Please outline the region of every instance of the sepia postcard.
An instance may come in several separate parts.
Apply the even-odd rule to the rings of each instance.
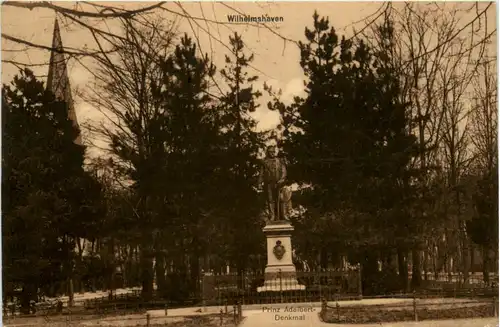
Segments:
[[[1,4],[2,140],[2,317],[4,326],[149,326],[189,327],[436,326],[498,327],[498,176],[497,19],[495,2],[354,2],[212,1],[144,2],[112,1],[44,2],[6,1]]]

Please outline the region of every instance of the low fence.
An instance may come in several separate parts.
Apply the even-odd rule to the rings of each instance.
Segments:
[[[489,274],[490,283],[485,283],[482,274],[471,274],[465,283],[461,274],[440,274],[428,276],[427,280],[423,279],[418,292],[441,297],[490,297],[492,298],[498,295],[498,274]]]
[[[456,286],[456,285],[443,284],[441,285],[429,285],[418,290],[418,293],[430,297],[428,296],[447,298],[453,297],[454,298],[492,298],[498,295],[499,291],[498,287],[467,287],[465,288]]]
[[[498,317],[498,298],[478,299],[448,299],[436,298],[415,292],[410,294],[391,295],[391,302],[380,304],[370,304],[367,302],[362,306],[358,304],[349,303],[338,301],[330,302],[325,299],[322,300],[320,316],[323,321],[331,323],[357,324],[405,321],[439,320],[444,319],[454,319]],[[372,299],[375,303],[380,302],[384,302],[381,297],[375,297],[365,298],[366,301]]]
[[[224,305],[226,302],[232,304],[239,300],[243,304],[282,303],[313,302],[319,302],[322,298],[331,299],[340,294],[344,296],[353,296],[358,297],[362,295],[360,273],[356,270],[350,271],[330,271],[308,272],[297,272],[294,278],[277,272],[275,279],[266,281],[263,274],[242,274],[204,275],[202,283],[202,300],[205,305]],[[305,286],[305,290],[296,290],[297,281],[301,285]],[[259,287],[263,286],[265,281],[266,288],[271,291],[258,291]]]
[[[114,292],[111,297],[103,292],[97,292],[98,298],[86,299],[86,295],[75,294],[75,305],[70,311],[83,315],[104,314],[119,314],[123,312],[143,312],[148,309],[161,309],[167,307],[202,305],[232,306],[239,301],[243,304],[259,304],[313,302],[319,302],[324,298],[330,301],[337,299],[358,299],[362,297],[361,282],[359,271],[355,270],[343,271],[333,270],[329,271],[296,272],[298,282],[306,287],[304,291],[288,290],[293,282],[287,278],[277,278],[271,284],[272,292],[258,292],[257,288],[264,284],[264,275],[256,273],[247,273],[240,276],[236,274],[206,275],[202,276],[200,282],[201,294],[193,295],[180,304],[165,300],[158,296],[153,296],[154,300],[148,301],[142,301],[140,289],[121,290]],[[498,274],[490,274],[490,284],[481,283],[483,274],[471,274],[467,284],[458,282],[459,276],[440,273],[423,281],[417,295],[424,297],[433,297],[492,298],[498,295]],[[63,309],[59,308],[56,301],[36,305],[37,314],[43,316],[68,313],[67,305],[63,303]],[[19,315],[19,306],[13,304],[3,307],[3,317]],[[400,297],[400,293],[386,295]]]
[[[3,326],[17,326],[30,327],[53,326],[57,327],[96,326],[108,325],[127,326],[145,326],[149,327],[164,326],[171,323],[177,323],[184,321],[189,326],[196,326],[200,325],[211,326],[236,326],[243,318],[243,312],[241,302],[231,306],[227,306],[208,312],[201,310],[196,314],[191,313],[184,315],[174,314],[173,316],[167,306],[162,310],[156,310],[138,314],[132,314],[128,312],[124,314],[111,316],[102,314],[85,315],[80,312],[68,311],[63,314],[55,316],[38,316],[34,315],[17,317],[8,317],[3,319]]]
[[[454,283],[461,284],[466,284],[488,286],[492,284],[498,284],[499,274],[495,272],[490,272],[488,275],[489,283],[486,283],[484,279],[483,273],[474,272],[470,272],[466,277],[462,272],[451,273],[441,272],[437,273],[431,272],[422,272],[421,277],[423,281],[434,281]],[[409,278],[410,280],[413,274],[409,271]]]
[[[129,290],[123,290],[113,291],[111,295],[107,292],[100,291],[102,292],[91,293],[92,295],[96,295],[96,297],[88,298],[80,294],[76,294],[71,309],[68,306],[68,300],[67,296],[52,299],[37,303],[33,303],[31,310],[33,314],[49,315],[67,312],[69,309],[74,312],[84,309],[86,310],[105,311],[111,308],[115,310],[141,308],[140,298],[141,290],[139,289],[131,289]],[[20,314],[20,305],[17,301],[16,303],[6,303],[3,307],[3,316],[12,316]]]

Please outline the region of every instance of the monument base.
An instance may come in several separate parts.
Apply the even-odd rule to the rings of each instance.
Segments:
[[[296,275],[296,269],[292,261],[292,255],[291,232],[295,229],[289,221],[269,222],[263,229],[267,239],[267,255],[268,261],[266,266],[263,286],[257,288],[257,292],[305,290],[305,286],[298,283]]]

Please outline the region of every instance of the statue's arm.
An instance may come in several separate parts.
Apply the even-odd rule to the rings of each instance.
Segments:
[[[285,161],[281,160],[280,164],[281,176],[279,183],[281,184],[285,182],[287,174],[286,166]]]

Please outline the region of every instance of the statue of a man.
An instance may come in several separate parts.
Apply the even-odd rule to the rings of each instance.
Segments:
[[[271,221],[278,221],[286,219],[286,212],[283,212],[283,207],[280,203],[280,199],[286,194],[282,194],[282,189],[284,185],[286,177],[286,167],[284,161],[276,156],[276,148],[273,146],[268,146],[266,153],[266,157],[264,158],[260,177],[263,184],[263,187],[266,198],[266,203],[270,222]]]
[[[283,186],[280,191],[280,197],[279,201],[280,205],[280,211],[281,217],[285,219],[286,220],[288,220],[292,210],[292,204],[291,200],[292,196],[292,190],[290,186]]]

